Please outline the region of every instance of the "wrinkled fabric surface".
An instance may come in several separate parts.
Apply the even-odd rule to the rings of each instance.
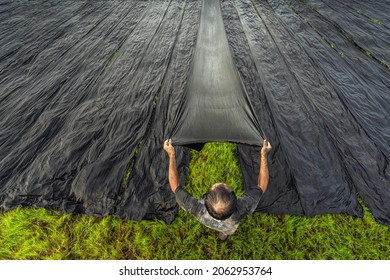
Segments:
[[[185,91],[180,102],[174,122],[171,138],[173,145],[189,145],[211,142],[233,142],[261,146],[264,136],[262,130],[255,115],[247,94],[244,88],[233,60],[229,47],[221,14],[220,3],[215,0],[204,0],[202,5],[200,21],[192,65]]]
[[[161,219],[170,224],[175,217],[178,208],[168,184],[168,159],[162,148],[163,141],[171,135],[191,77],[200,24],[202,0],[112,1],[54,0],[16,1],[0,0],[0,208],[6,210],[21,206],[43,207],[73,213],[86,213],[92,215],[114,215],[124,219]],[[221,15],[233,61],[256,118],[273,147],[269,158],[270,184],[256,211],[310,216],[327,213],[346,213],[356,216],[363,216],[358,197],[366,204],[380,223],[390,224],[390,73],[389,43],[390,18],[387,0],[370,1],[296,0],[227,0],[221,2]],[[238,154],[246,188],[256,183],[259,165],[259,147],[239,143]],[[181,184],[185,183],[189,160],[189,148],[177,146],[176,152]]]

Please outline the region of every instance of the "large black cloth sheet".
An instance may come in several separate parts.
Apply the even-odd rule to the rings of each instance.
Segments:
[[[226,141],[238,143],[238,154],[246,188],[257,182],[261,137],[266,136],[274,146],[269,157],[270,185],[256,211],[310,216],[329,213],[346,213],[356,216],[364,215],[359,198],[369,207],[378,222],[390,225],[390,105],[389,24],[388,1],[276,0],[260,1],[224,0],[90,1],[84,0],[10,1],[0,0],[0,208],[5,211],[20,206],[44,207],[70,213],[83,213],[100,216],[113,215],[125,219],[161,219],[170,224],[179,210],[168,184],[168,159],[162,148],[163,141],[171,136],[185,110],[194,109],[201,113],[205,106],[191,106],[191,93],[200,83],[209,86],[203,93],[218,103],[208,111],[214,113],[219,105],[227,112],[232,101],[239,102],[234,113],[228,115],[244,122],[219,122],[217,128],[225,132],[244,131],[240,138],[198,139],[190,134],[191,142]],[[209,65],[207,78],[220,77],[219,84],[205,83],[203,73],[196,70],[211,53],[198,51],[203,32],[216,29],[218,42],[209,46],[216,47],[226,39],[223,51],[214,57],[222,60]],[[176,152],[181,184],[185,185],[191,150],[177,145]],[[221,6],[221,12],[207,20],[219,23],[202,30],[202,5]],[[216,117],[208,117],[201,130],[216,127]],[[193,122],[180,127],[199,133]],[[218,105],[219,100],[227,93],[235,93],[224,99],[225,103]],[[210,85],[216,86],[210,95]],[[202,96],[198,101],[206,105]],[[193,119],[185,117],[183,123]]]

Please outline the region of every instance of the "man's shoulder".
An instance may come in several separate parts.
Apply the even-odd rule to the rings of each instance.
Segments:
[[[184,187],[180,186],[175,190],[175,197],[177,202],[181,208],[187,212],[197,215],[200,210],[202,205],[201,205],[200,201],[193,197]]]
[[[259,203],[260,200],[263,193],[262,189],[258,187],[252,187],[254,188],[247,189],[242,197],[238,198],[237,205],[237,212],[239,219],[241,219],[245,216],[253,213]]]
[[[244,196],[251,196],[253,197],[262,196],[263,193],[262,188],[259,187],[259,186],[255,186],[245,190],[245,192]]]
[[[188,196],[192,197],[192,195],[186,190],[185,189],[182,185],[179,185],[176,189],[174,193],[176,198],[176,199],[181,198],[187,197]]]

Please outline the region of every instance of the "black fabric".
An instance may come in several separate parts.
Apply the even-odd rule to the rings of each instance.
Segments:
[[[389,73],[383,65],[366,55],[337,28],[323,20],[315,9],[299,1],[254,1],[258,11],[254,11],[252,4],[236,1],[234,7],[239,15],[238,19],[247,40],[259,78],[257,90],[267,104],[253,103],[268,107],[272,122],[262,124],[275,149],[271,153],[271,159],[281,152],[276,158],[279,162],[271,164],[270,194],[259,209],[279,213],[286,212],[286,205],[293,205],[291,212],[299,214],[301,205],[303,215],[312,216],[321,213],[347,213],[358,216],[362,216],[362,209],[357,200],[357,191],[373,212],[379,222],[388,223],[390,211],[388,207],[389,195],[389,137],[390,122],[388,105]],[[240,158],[247,168],[244,172],[244,179],[252,183],[255,179],[257,152],[241,148]],[[236,52],[237,57],[242,57],[242,50]],[[314,25],[314,21],[322,20],[321,24]],[[333,45],[329,43],[330,38],[334,41]],[[298,7],[306,13],[298,12]]]
[[[191,79],[200,78],[195,69],[202,58],[195,54],[201,33],[202,0],[112,1],[94,1],[80,0],[14,1],[0,0],[0,208],[5,211],[20,206],[44,207],[70,213],[85,213],[98,216],[113,215],[125,219],[161,219],[170,224],[179,210],[168,182],[168,158],[162,147],[164,140],[170,137],[182,109],[202,109],[185,106]],[[244,107],[262,125],[252,130],[259,134],[263,130],[273,147],[269,157],[270,184],[256,211],[310,216],[327,213],[346,213],[356,216],[364,215],[358,197],[366,204],[380,223],[390,224],[390,117],[389,24],[388,1],[276,0],[261,1],[221,0],[221,12],[224,28],[212,40],[226,36],[229,48],[223,51],[231,67],[229,71],[221,70],[222,78],[233,72],[229,83],[241,88],[234,97],[245,101]],[[259,168],[259,146],[238,144],[238,153],[246,189],[256,184]],[[185,184],[190,156],[188,147],[175,146],[181,185]],[[196,134],[211,126],[214,119],[210,119]],[[248,124],[236,123],[247,131]],[[209,141],[196,139],[195,145]]]
[[[174,145],[184,145],[211,142],[234,142],[260,146],[264,136],[244,87],[242,83],[232,57],[227,40],[221,13],[219,0],[204,0],[202,6],[201,17],[192,68],[186,89],[178,109],[171,136]],[[192,148],[198,149],[202,146],[192,146]]]

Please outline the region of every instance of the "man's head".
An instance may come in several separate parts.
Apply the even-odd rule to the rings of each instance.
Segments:
[[[235,194],[233,190],[229,188],[226,184],[222,183],[217,183],[213,185],[203,197],[204,198],[205,206],[210,215],[216,219],[223,220],[229,218],[236,209],[237,199]]]

